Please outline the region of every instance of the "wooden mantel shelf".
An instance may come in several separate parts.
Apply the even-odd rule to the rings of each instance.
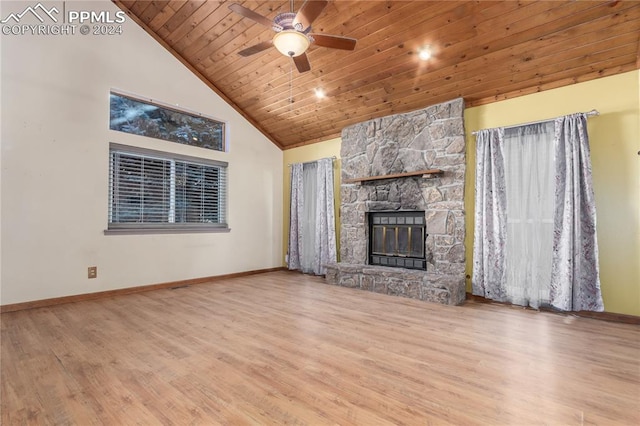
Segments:
[[[343,183],[358,183],[370,181],[389,179],[402,178],[409,177],[418,176],[422,175],[423,178],[432,178],[436,176],[434,175],[439,175],[443,174],[443,171],[439,169],[428,169],[418,171],[376,176],[357,178],[349,179],[345,179]]]

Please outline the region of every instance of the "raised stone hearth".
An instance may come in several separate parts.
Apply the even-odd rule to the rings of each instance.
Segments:
[[[332,284],[446,304],[461,304],[465,297],[464,199],[465,147],[463,116],[464,104],[463,99],[456,100],[408,113],[394,115],[346,127],[342,132],[341,217],[340,262],[327,265],[326,281]],[[369,244],[368,213],[381,211],[424,211],[426,227],[426,270],[416,270],[369,265]],[[422,176],[410,176],[353,183],[346,182],[351,179],[407,173],[437,168],[444,173],[426,178]]]

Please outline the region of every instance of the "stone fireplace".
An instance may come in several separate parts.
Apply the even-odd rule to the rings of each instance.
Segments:
[[[342,161],[340,210],[341,216],[340,263],[327,264],[327,283],[447,304],[460,304],[465,300],[464,195],[465,163],[465,146],[463,117],[464,103],[462,98],[409,113],[390,116],[350,126],[343,130],[341,152]]]

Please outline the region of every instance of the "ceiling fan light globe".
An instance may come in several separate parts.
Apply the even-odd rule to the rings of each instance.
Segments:
[[[295,57],[304,53],[308,48],[310,44],[310,41],[306,35],[295,30],[283,30],[275,35],[273,39],[273,44],[279,52],[288,57]]]

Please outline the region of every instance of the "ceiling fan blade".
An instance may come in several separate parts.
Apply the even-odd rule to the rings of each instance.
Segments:
[[[319,46],[337,49],[348,50],[354,50],[357,40],[352,38],[334,35],[320,34],[309,34],[314,40],[314,44]]]
[[[255,22],[270,28],[279,27],[282,29],[280,26],[275,25],[273,21],[259,14],[236,3],[232,3],[234,4],[229,5],[229,9],[238,14],[242,16],[252,20]]]
[[[300,23],[302,26],[301,32],[302,31],[306,30],[320,14],[328,4],[328,0],[306,0],[305,2],[297,13],[293,21],[294,28],[297,23]]]
[[[263,51],[269,48],[273,45],[271,40],[263,42],[262,42],[247,48],[237,53],[241,56],[242,56],[246,57]]]
[[[292,58],[296,66],[297,70],[301,73],[305,72],[310,71],[311,68],[310,63],[306,54],[307,53],[304,53],[300,55]]]

